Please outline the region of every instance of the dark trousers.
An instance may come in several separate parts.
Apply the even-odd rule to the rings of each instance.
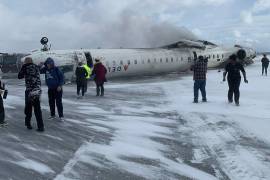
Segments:
[[[88,89],[88,79],[85,83],[84,88],[84,93],[86,93]]]
[[[239,86],[240,88],[241,78],[237,78],[235,79],[228,79],[229,90],[228,93],[228,98],[229,102],[232,102],[233,100],[233,96],[234,94],[234,98],[235,102],[239,103],[240,93]]]
[[[38,129],[44,129],[44,126],[42,117],[42,113],[40,104],[40,100],[37,98],[33,100],[32,100],[27,96],[29,96],[29,92],[25,92],[25,116],[26,114],[25,120],[25,124],[27,127],[31,126],[32,110],[34,107],[34,111],[37,123]]]
[[[5,113],[3,101],[1,94],[0,97],[0,123],[4,123],[5,121]]]
[[[56,87],[56,89],[49,89],[48,92],[49,104],[50,108],[51,116],[55,116],[55,104],[56,104],[59,116],[60,117],[64,117],[63,114],[63,109],[62,98],[63,92],[62,90],[58,92]]]
[[[208,100],[206,98],[206,88],[205,90],[206,84],[206,80],[195,80],[194,85],[194,101],[198,101],[199,93],[199,89],[201,92],[202,96],[202,100],[204,101]]]
[[[80,94],[80,90],[82,92],[82,96],[84,96],[85,92],[85,83],[77,83],[77,93],[78,97]]]
[[[99,96],[104,96],[104,82],[100,83],[102,82],[96,82],[96,95]]]
[[[265,73],[267,76],[267,72],[268,66],[263,65],[262,68],[262,75]]]

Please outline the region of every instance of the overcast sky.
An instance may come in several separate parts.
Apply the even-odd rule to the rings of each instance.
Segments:
[[[203,39],[215,42],[215,43],[228,45],[239,44],[251,46],[260,51],[270,50],[270,0],[157,0],[19,0],[0,0],[0,51],[19,52],[28,52],[41,47],[39,41],[42,36],[48,36],[53,46],[53,49],[94,48],[100,47],[105,48],[132,47],[155,47],[175,42],[182,38],[197,39]]]

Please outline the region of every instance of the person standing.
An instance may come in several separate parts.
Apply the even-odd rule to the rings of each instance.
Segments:
[[[84,92],[86,93],[88,88],[88,82],[90,79],[92,72],[91,68],[88,64],[84,64],[83,66],[87,73],[87,75],[84,88]]]
[[[25,125],[30,131],[32,128],[31,122],[32,114],[32,108],[34,108],[34,111],[37,123],[38,128],[37,131],[42,132],[44,131],[44,125],[42,117],[42,113],[40,104],[41,90],[41,84],[39,68],[37,65],[33,64],[33,62],[32,58],[28,57],[24,60],[24,64],[21,69],[18,75],[18,79],[22,79],[25,78],[25,83],[26,87],[25,94],[25,116],[26,114],[25,121]]]
[[[0,82],[0,127],[8,126],[6,125],[8,124],[5,120],[5,111],[4,107],[2,94],[3,94],[5,90],[5,86],[4,83],[1,82],[1,79]]]
[[[207,59],[203,59],[205,58],[203,56],[199,56],[198,61],[196,61],[192,69],[193,69],[194,73],[193,77],[194,81],[194,103],[198,103],[199,91],[199,90],[201,91],[202,99],[203,102],[207,102],[206,93],[206,83],[207,65]]]
[[[269,60],[266,55],[267,54],[262,55],[264,56],[261,61],[262,63],[262,77],[264,74],[264,72],[267,77],[267,72],[269,64]]]
[[[242,73],[244,78],[244,82],[247,83],[248,83],[248,81],[246,77],[246,73],[244,68],[242,64],[238,62],[237,61],[237,56],[235,55],[231,55],[229,58],[229,63],[226,65],[224,74],[223,75],[223,79],[224,83],[226,80],[226,76],[228,73],[228,77],[227,77],[229,89],[228,94],[228,102],[231,103],[233,102],[233,96],[234,94],[234,99],[236,106],[238,106],[240,105],[239,100],[240,96],[240,92],[239,87],[240,87],[241,79],[240,70]]]
[[[78,67],[76,69],[76,75],[77,91],[77,95],[79,98],[80,94],[80,90],[82,93],[82,97],[84,96],[85,92],[85,87],[87,83],[87,78],[88,74],[85,68],[84,67],[82,62],[79,62]]]
[[[63,108],[62,99],[63,94],[64,76],[62,72],[61,72],[59,68],[55,66],[54,60],[51,58],[47,58],[47,59],[43,65],[40,69],[40,73],[43,74],[45,74],[46,83],[48,87],[48,96],[50,109],[51,117],[50,115],[49,119],[55,119],[55,104],[57,107],[58,113],[60,120],[64,120]]]
[[[104,84],[107,80],[106,79],[107,70],[103,64],[102,64],[100,60],[96,58],[95,61],[96,62],[93,69],[92,76],[94,76],[94,80],[96,84],[96,96],[104,96]]]

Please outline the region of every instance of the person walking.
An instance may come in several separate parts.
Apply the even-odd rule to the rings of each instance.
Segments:
[[[198,103],[199,91],[199,90],[201,91],[202,99],[203,102],[207,102],[206,93],[206,83],[207,65],[207,59],[203,59],[205,58],[203,56],[199,56],[198,61],[196,61],[192,69],[193,69],[194,75],[193,74],[194,84],[194,103]]]
[[[107,80],[106,79],[107,70],[103,64],[101,63],[100,59],[97,59],[96,57],[95,62],[96,62],[93,69],[92,76],[94,76],[94,80],[96,85],[96,96],[104,96],[104,84]]]
[[[0,79],[0,127],[4,127],[8,125],[8,124],[5,120],[5,112],[3,100],[3,97],[2,97],[5,91],[5,85]]]
[[[42,132],[44,131],[44,125],[42,117],[42,113],[40,104],[41,90],[41,84],[39,68],[37,65],[33,64],[33,62],[32,58],[28,57],[24,60],[24,64],[21,69],[18,75],[18,79],[21,79],[25,78],[25,83],[26,87],[25,94],[25,116],[26,114],[25,121],[25,125],[30,131],[32,128],[31,122],[32,114],[32,110],[34,107],[34,111],[37,123],[37,131]]]
[[[57,107],[58,113],[60,120],[64,120],[63,107],[62,99],[63,93],[64,78],[63,74],[59,68],[55,66],[54,60],[51,58],[47,58],[47,59],[44,64],[40,67],[40,72],[41,74],[45,74],[46,83],[48,87],[48,96],[50,109],[51,117],[50,115],[49,119],[55,119],[55,104]]]
[[[269,60],[266,55],[267,54],[262,55],[264,56],[261,61],[262,63],[262,77],[264,74],[264,72],[267,77],[267,72],[269,64]]]
[[[80,95],[80,90],[82,93],[82,97],[84,96],[85,92],[85,87],[87,83],[87,79],[88,73],[84,67],[82,62],[79,62],[78,67],[76,69],[76,75],[77,91],[77,95],[79,99]]]
[[[235,55],[231,55],[229,58],[229,63],[226,65],[224,74],[223,75],[223,80],[225,83],[226,79],[226,75],[228,74],[227,79],[229,88],[228,95],[228,102],[231,103],[233,102],[233,95],[236,106],[238,106],[240,105],[239,101],[240,97],[240,92],[239,88],[241,83],[241,79],[240,70],[242,73],[244,78],[244,82],[247,83],[248,83],[248,81],[246,77],[246,73],[244,68],[242,64],[238,62],[237,61],[237,56]]]

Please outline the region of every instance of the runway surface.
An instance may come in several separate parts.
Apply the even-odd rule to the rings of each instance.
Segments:
[[[170,74],[170,75],[109,82],[106,86],[105,98],[95,97],[95,90],[92,83],[89,91],[84,99],[76,99],[75,86],[69,85],[64,88],[64,110],[66,121],[62,123],[58,120],[47,120],[49,113],[46,87],[43,87],[42,106],[46,131],[42,133],[27,130],[24,126],[24,82],[15,80],[8,80],[9,96],[5,104],[9,127],[0,129],[0,179],[10,179],[14,180],[29,179],[41,180],[52,179],[58,180],[67,179],[80,179],[84,180],[95,179],[113,179],[117,180],[126,179],[200,179],[204,180],[221,179],[265,180],[270,179],[270,125],[269,78],[260,76],[261,64],[257,63],[246,68],[250,84],[241,86],[241,106],[237,107],[226,102],[227,84],[221,82],[223,75],[215,70],[209,71],[207,85],[208,103],[193,104],[193,84],[191,75]],[[37,126],[33,117],[33,126]]]

